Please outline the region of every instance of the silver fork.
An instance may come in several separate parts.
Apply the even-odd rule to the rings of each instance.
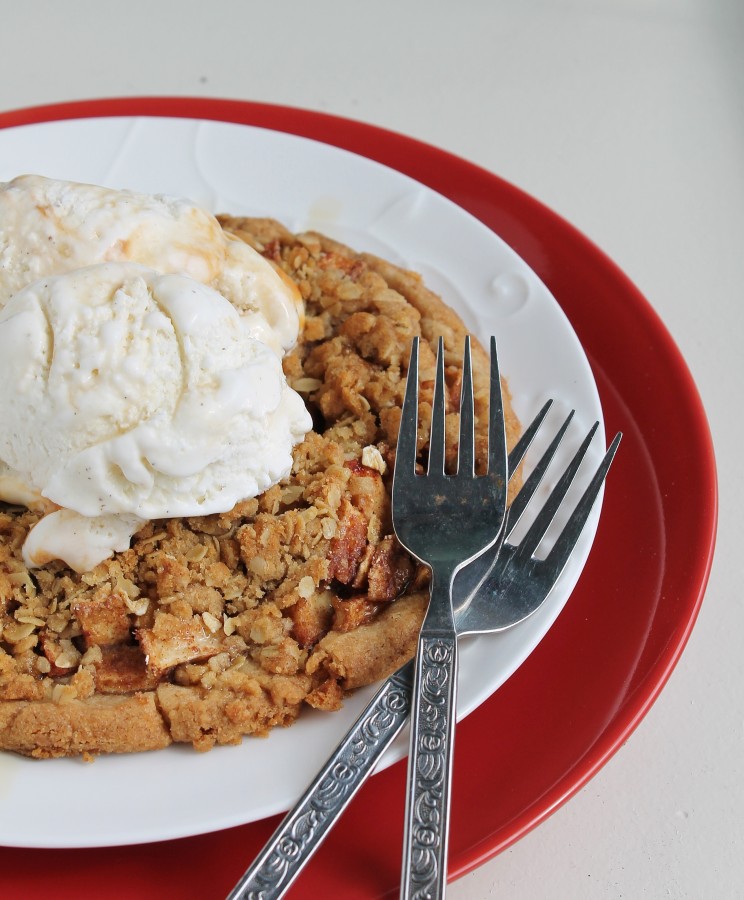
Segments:
[[[387,678],[293,808],[286,816],[229,896],[229,900],[278,900],[283,897],[374,769],[377,763],[404,727],[410,713],[413,665],[412,661]],[[569,427],[571,412],[541,456],[507,511],[505,529],[507,537],[495,565],[493,547],[456,575],[453,591],[457,634],[483,634],[504,631],[536,613],[549,596],[581,534],[603,484],[621,437],[617,435],[560,534],[561,549],[547,568],[526,554],[515,555],[521,544],[508,542],[543,478]],[[584,440],[534,521],[532,541],[547,531],[557,506],[577,474],[590,442]],[[547,402],[508,456],[508,472],[515,472],[544,421],[550,406]],[[521,592],[522,579],[515,577],[503,582],[503,571],[498,559],[511,559],[510,574],[516,575],[520,563],[525,581],[530,578],[529,569],[536,564],[537,577],[525,597]],[[510,612],[503,612],[499,603],[504,603]]]
[[[458,664],[457,639],[452,601],[452,586],[457,573],[502,536],[506,510],[508,474],[503,408],[495,339],[491,338],[491,358],[487,473],[475,476],[474,411],[470,341],[467,336],[463,360],[457,471],[455,475],[445,474],[445,415],[444,344],[439,340],[432,407],[427,472],[424,477],[416,474],[418,419],[418,338],[413,340],[396,453],[391,502],[393,527],[400,544],[431,569],[430,600],[419,636],[415,661],[401,888],[401,897],[443,897],[446,883],[452,755],[453,757]]]

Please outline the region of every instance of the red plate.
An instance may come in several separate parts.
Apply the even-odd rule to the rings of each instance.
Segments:
[[[367,156],[409,175],[452,199],[497,232],[542,278],[568,316],[591,362],[602,401],[608,435],[620,429],[626,434],[608,482],[601,523],[588,564],[566,608],[541,644],[505,686],[458,726],[450,848],[450,877],[461,876],[524,835],[582,787],[624,742],[658,696],[686,644],[701,603],[713,556],[717,514],[715,462],[708,425],[695,385],[674,342],[645,299],[615,265],[574,228],[532,198],[492,174],[434,147],[365,124],[304,110],[228,100],[154,97],[88,101],[0,113],[0,128],[59,119],[111,116],[173,116],[243,123],[305,136]],[[160,900],[164,896],[198,900],[224,897],[276,826],[277,817],[219,833],[150,845],[66,851],[0,849],[3,896],[81,900],[100,896]],[[397,889],[404,803],[405,763],[399,763],[371,779],[299,880],[290,897],[380,898]],[[64,807],[76,801],[61,786],[39,816],[55,816],[64,830]],[[156,798],[142,797],[142,817]]]

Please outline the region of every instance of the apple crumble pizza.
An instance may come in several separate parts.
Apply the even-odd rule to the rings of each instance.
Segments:
[[[273,220],[220,217],[225,232],[255,248],[297,286],[305,305],[299,342],[282,360],[287,382],[303,398],[314,427],[293,448],[291,474],[256,497],[239,502],[230,512],[145,521],[127,546],[87,571],[77,572],[56,559],[33,569],[26,566],[21,549],[40,512],[5,503],[0,508],[0,748],[39,758],[150,750],[183,741],[202,751],[294,722],[305,706],[330,711],[338,708],[347,692],[385,677],[412,656],[428,596],[428,574],[395,541],[390,520],[390,486],[411,338],[421,336],[421,453],[425,455],[437,338],[445,338],[449,444],[457,434],[462,351],[466,330],[459,318],[412,273],[313,233],[295,235]],[[485,458],[489,359],[476,343],[473,348],[478,454]],[[518,425],[504,390],[509,447],[516,441]]]

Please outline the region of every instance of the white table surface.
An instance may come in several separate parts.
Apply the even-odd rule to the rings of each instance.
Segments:
[[[738,898],[744,896],[744,619],[741,550],[736,551],[736,509],[744,507],[742,410],[744,306],[744,4],[739,0],[416,0],[256,3],[249,0],[132,0],[114,4],[99,0],[2,0],[4,44],[0,56],[0,110],[81,98],[143,95],[182,95],[239,98],[298,106],[364,120],[441,146],[498,174],[532,194],[576,225],[620,265],[658,311],[686,358],[706,406],[716,446],[721,496],[717,555],[702,612],[683,657],[659,700],[625,746],[583,790],[525,839],[449,888],[452,900],[507,897],[511,900],[606,898]]]

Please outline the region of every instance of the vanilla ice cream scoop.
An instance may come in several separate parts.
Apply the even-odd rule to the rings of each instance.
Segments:
[[[239,310],[250,327],[251,335],[281,354],[295,344],[300,326],[301,298],[295,285],[250,246],[225,234],[215,217],[187,200],[50,179],[28,174],[0,184],[0,307],[26,285],[45,277],[104,262],[134,261],[162,273],[186,275],[217,290]]]
[[[257,495],[290,473],[292,448],[312,426],[301,397],[287,386],[278,354],[256,338],[252,323],[215,289],[183,274],[164,274],[131,262],[108,262],[42,278],[16,291],[0,313],[0,498],[33,506],[49,512],[30,533],[23,551],[28,565],[40,565],[59,557],[81,572],[128,545],[129,538],[148,519],[229,511],[241,499]]]

